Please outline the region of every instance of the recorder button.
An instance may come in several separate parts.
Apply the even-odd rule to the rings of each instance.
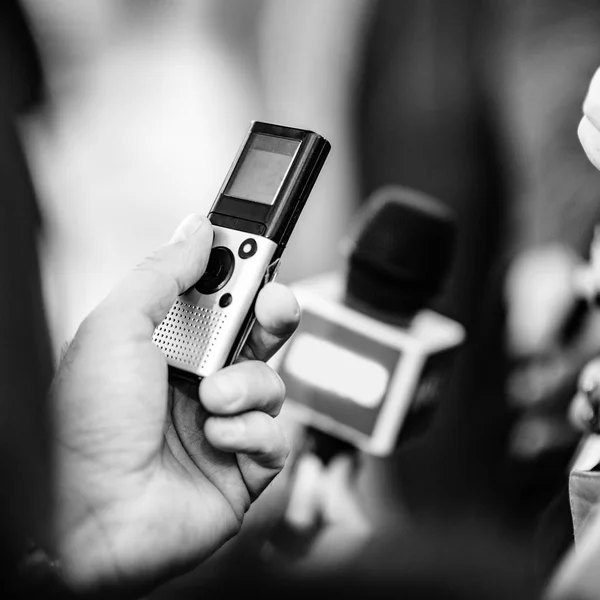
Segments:
[[[219,299],[219,303],[220,307],[224,308],[230,305],[232,301],[232,296],[230,293],[226,293]]]
[[[242,242],[238,250],[238,254],[242,259],[246,259],[252,257],[256,253],[257,249],[257,242],[252,238],[248,238]]]
[[[194,286],[197,291],[206,295],[214,293],[224,287],[231,277],[234,269],[235,260],[232,252],[227,247],[215,247],[211,252],[205,272],[201,279]]]

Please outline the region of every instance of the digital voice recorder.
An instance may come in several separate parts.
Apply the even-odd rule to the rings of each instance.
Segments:
[[[214,229],[213,245],[205,273],[198,282],[178,298],[154,333],[153,340],[164,353],[171,370],[186,377],[202,378],[235,361],[254,323],[254,302],[260,289],[275,278],[283,251],[330,150],[329,141],[311,131],[253,121],[208,215]]]

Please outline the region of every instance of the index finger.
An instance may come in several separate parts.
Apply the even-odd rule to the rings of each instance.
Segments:
[[[300,320],[300,310],[297,300],[289,288],[281,284],[271,282],[264,287],[258,295],[255,305],[256,322],[253,327],[246,343],[240,354],[239,360],[255,360],[268,361],[290,337],[296,329]]]

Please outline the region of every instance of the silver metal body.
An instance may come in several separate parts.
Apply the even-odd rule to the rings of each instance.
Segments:
[[[178,298],[165,318],[154,332],[153,340],[164,353],[170,366],[200,377],[208,376],[226,365],[233,348],[244,343],[249,330],[244,330],[248,322],[248,315],[253,309],[254,301],[262,286],[276,276],[278,260],[274,262],[273,257],[277,249],[277,244],[263,237],[215,225],[213,247],[225,246],[230,249],[235,258],[233,273],[226,285],[216,292],[208,295],[201,294],[193,287]],[[245,260],[239,256],[238,249],[249,239],[256,240],[257,247],[255,254]],[[224,294],[231,294],[231,303],[223,308],[219,303]]]

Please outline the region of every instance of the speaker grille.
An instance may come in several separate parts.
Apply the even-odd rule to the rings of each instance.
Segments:
[[[203,368],[209,359],[215,340],[218,336],[227,316],[220,312],[196,306],[177,300],[165,318],[156,329],[152,339],[163,352],[168,359],[189,367],[194,371]]]

